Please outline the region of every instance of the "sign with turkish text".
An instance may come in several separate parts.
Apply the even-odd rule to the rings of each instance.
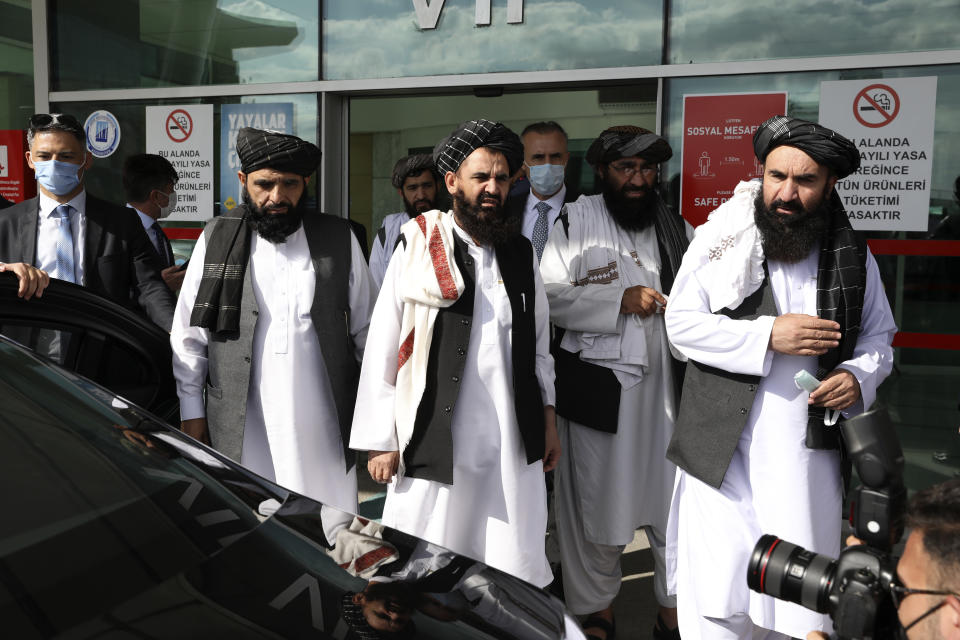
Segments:
[[[213,179],[213,105],[184,105],[180,106],[146,106],[146,151],[166,158],[178,172],[179,179],[175,188],[178,195],[176,207],[167,220],[205,220],[214,216]]]
[[[26,133],[22,130],[0,130],[0,193],[6,200],[16,203],[34,197],[37,193],[37,186],[33,171],[27,163],[25,154],[28,149],[26,141]]]
[[[861,154],[861,167],[857,172],[837,183],[837,189],[852,225],[857,230],[928,231],[936,98],[937,77],[822,81],[819,117],[821,124],[835,130],[854,142]]]
[[[236,152],[236,140],[239,129],[245,127],[270,130],[293,135],[293,103],[249,103],[247,104],[224,104],[221,108],[220,167],[219,189],[220,197],[220,214],[230,210],[241,204],[241,189],[237,174],[240,169],[240,162]]]
[[[760,177],[763,169],[754,154],[752,138],[759,125],[772,116],[786,114],[788,93],[784,92],[699,95],[684,95],[682,145],[681,150],[682,166],[680,192],[681,214],[694,227],[706,221],[708,214],[730,198],[738,182]]]

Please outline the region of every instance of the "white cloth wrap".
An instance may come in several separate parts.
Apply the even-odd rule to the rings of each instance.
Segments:
[[[698,256],[697,277],[707,292],[710,310],[715,313],[724,308],[736,309],[744,299],[757,290],[764,278],[763,266],[764,258],[760,234],[754,220],[754,200],[762,185],[759,180],[742,181],[735,187],[733,196],[709,214],[707,222],[697,228],[687,254]]]
[[[416,218],[401,226],[401,232],[406,241],[406,248],[402,256],[406,276],[403,281],[401,294],[403,305],[399,351],[409,335],[413,332],[412,350],[407,361],[398,369],[396,382],[395,419],[400,458],[397,474],[398,481],[404,474],[403,451],[412,438],[418,408],[423,394],[434,325],[439,309],[451,306],[462,294],[465,286],[454,259],[454,217],[451,211],[432,210],[417,216],[425,221],[425,229]],[[444,262],[456,292],[456,297],[444,297],[444,291],[438,278]],[[431,237],[434,241],[435,254],[431,252]]]
[[[632,234],[623,230],[608,213],[602,195],[582,196],[573,203],[567,203],[569,248],[572,254],[579,256],[570,262],[570,272],[576,283],[603,282],[609,280],[609,284],[624,289],[639,285],[660,290],[660,269],[653,226]],[[631,388],[642,380],[649,363],[648,348],[641,318],[634,314],[620,314],[615,333],[602,333],[568,330],[561,341],[561,347],[571,352],[579,352],[582,360],[611,369],[624,389]],[[617,247],[634,247],[633,254],[623,254]]]

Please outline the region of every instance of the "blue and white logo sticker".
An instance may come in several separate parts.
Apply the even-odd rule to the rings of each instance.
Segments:
[[[106,110],[99,110],[90,114],[84,125],[87,141],[87,148],[95,157],[102,158],[112,155],[118,147],[121,136],[119,123],[115,116]]]

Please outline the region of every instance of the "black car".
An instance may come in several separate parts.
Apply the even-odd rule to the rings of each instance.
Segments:
[[[408,535],[308,499],[270,483],[176,430],[139,404],[176,415],[166,332],[70,283],[53,282],[40,300],[17,300],[9,274],[0,274],[0,331],[46,351],[56,362],[0,335],[0,470],[4,487],[0,523],[0,636],[19,639],[46,638],[341,638],[546,639],[584,636],[558,599],[518,579]]]

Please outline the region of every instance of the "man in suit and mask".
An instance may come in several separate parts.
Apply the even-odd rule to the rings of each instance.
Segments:
[[[51,277],[83,285],[100,295],[130,309],[143,311],[154,322],[166,330],[170,328],[176,299],[163,282],[149,241],[140,222],[132,211],[100,199],[86,192],[83,180],[94,159],[86,150],[86,135],[79,122],[69,114],[35,114],[30,118],[27,136],[29,150],[26,154],[28,165],[35,171],[39,189],[39,195],[3,210],[0,214],[0,260],[21,276],[21,282],[38,281],[35,291],[42,292],[43,272]]]

